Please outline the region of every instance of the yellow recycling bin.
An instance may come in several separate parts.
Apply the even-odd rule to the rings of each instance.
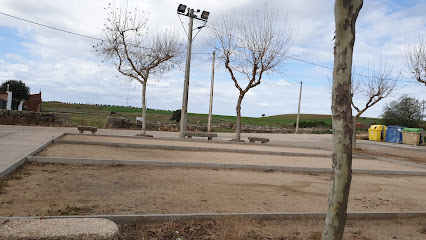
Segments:
[[[369,136],[369,140],[374,141],[383,141],[385,140],[386,132],[386,126],[384,125],[371,125],[369,129],[368,128]]]

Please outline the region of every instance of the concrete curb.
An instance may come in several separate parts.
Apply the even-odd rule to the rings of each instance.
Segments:
[[[39,152],[52,143],[56,140],[61,138],[67,133],[63,133],[63,134],[49,140],[40,146],[31,151],[30,153],[13,163],[0,172],[0,179],[4,178],[6,176],[13,171],[23,164],[26,160],[28,156],[32,156]]]
[[[159,167],[197,168],[220,169],[256,170],[269,171],[295,172],[316,173],[330,173],[332,168],[322,168],[300,167],[277,166],[261,165],[230,164],[214,163],[184,162],[162,161],[138,160],[121,160],[99,159],[69,158],[48,157],[32,156],[28,156],[27,159],[29,161],[45,163],[55,163],[78,164],[107,165],[129,165],[136,166]],[[426,176],[426,172],[404,171],[380,170],[353,169],[354,174],[388,175],[409,176]]]
[[[66,218],[101,218],[108,219],[118,224],[141,223],[146,223],[165,222],[173,220],[183,221],[198,220],[214,220],[226,217],[238,217],[255,219],[260,220],[293,220],[316,219],[325,219],[326,213],[202,213],[198,214],[155,214],[133,215],[92,215],[70,216],[44,216],[43,219]],[[426,217],[426,212],[356,212],[352,213],[347,213],[347,220],[378,220],[401,219],[405,219],[422,217]],[[41,217],[0,217],[0,221],[20,219],[36,219]]]
[[[409,166],[413,167],[424,168],[426,169],[426,165],[418,164],[410,162],[403,161],[387,158],[381,157],[377,157],[377,159],[383,161],[393,163]]]
[[[184,151],[193,151],[216,152],[243,153],[252,154],[270,155],[281,156],[290,156],[313,157],[325,157],[330,158],[332,154],[321,154],[301,153],[287,152],[265,151],[254,150],[236,149],[217,148],[201,147],[175,146],[169,145],[162,145],[140,144],[119,143],[103,142],[77,141],[70,140],[55,140],[54,143],[73,144],[82,144],[103,146],[116,147],[134,148],[157,149],[167,150]],[[360,159],[376,159],[376,157],[363,156],[355,155],[355,158]]]
[[[411,145],[407,144],[394,143],[377,141],[361,140],[362,141],[358,143],[364,144],[373,145],[371,144],[385,146],[389,147],[402,148],[410,149],[414,149],[422,151],[426,151],[426,146]],[[359,139],[358,140],[359,142]]]

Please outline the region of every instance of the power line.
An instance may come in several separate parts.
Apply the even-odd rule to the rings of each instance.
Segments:
[[[333,70],[333,68],[322,65],[315,63],[300,59],[289,56],[288,57],[288,58],[298,61],[303,62],[308,64],[313,65],[324,68],[331,70]]]
[[[304,60],[292,57],[289,56],[288,58],[301,62],[303,62],[312,65],[316,66],[330,70],[333,70],[333,68],[319,64]],[[352,74],[355,75],[363,77],[376,78],[378,77],[376,77],[367,75],[353,72]],[[386,79],[389,80],[399,82],[410,82],[411,84],[411,81],[400,80],[389,78]]]
[[[102,41],[102,39],[97,38],[81,34],[73,32],[58,28],[46,25],[36,22],[25,19],[15,16],[11,15],[1,12],[0,13],[0,14],[13,18],[30,23],[36,25],[51,29],[63,32],[70,34],[72,34],[78,36],[92,39]]]
[[[0,14],[13,18],[30,23],[36,25],[51,29],[58,31],[64,32],[70,34],[72,34],[78,36],[92,39],[102,41],[104,40],[99,38],[89,36],[87,35],[77,33],[62,29],[55,27],[50,26],[36,22],[22,18],[12,15],[1,12],[0,13]],[[196,52],[191,54],[208,54],[210,55],[212,53],[208,53],[198,52],[200,53],[198,53]]]
[[[12,15],[1,12],[0,13],[0,14],[13,18],[30,23],[36,25],[55,30],[82,37],[100,41],[104,41],[102,39],[82,34],[77,33],[62,29],[50,26],[36,22],[22,18]],[[330,70],[333,70],[333,68],[327,66],[304,60],[289,56],[287,56],[287,57],[296,61],[302,62],[308,64],[323,68]],[[353,75],[356,75],[364,77],[372,77],[374,76],[364,75],[366,74],[353,73]],[[194,53],[191,54],[207,55],[209,55],[212,53],[196,52]],[[407,82],[412,83],[412,81],[401,80],[391,79],[387,79],[393,81]]]

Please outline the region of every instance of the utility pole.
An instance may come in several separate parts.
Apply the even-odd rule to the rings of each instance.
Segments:
[[[208,132],[211,132],[211,128],[212,112],[213,97],[214,83],[214,79],[215,61],[215,51],[213,51],[212,69],[211,82],[210,100],[209,110],[208,125]]]
[[[186,60],[185,77],[183,95],[181,114],[180,127],[180,138],[185,138],[184,134],[186,130],[187,113],[188,99],[189,84],[190,68],[191,55],[192,41],[193,23],[194,13],[194,9],[190,9],[189,12],[189,21],[188,38],[187,53]]]
[[[187,52],[186,61],[184,86],[183,95],[181,112],[180,129],[180,138],[185,138],[185,135],[187,119],[188,99],[189,85],[190,69],[191,53],[193,37],[192,38],[193,32],[193,22],[194,18],[200,20],[204,22],[204,26],[197,27],[199,30],[206,26],[207,21],[210,13],[207,11],[202,11],[200,16],[194,15],[194,9],[187,6],[183,4],[179,4],[177,11],[177,14],[189,17],[189,24],[187,36],[188,37]],[[197,14],[201,11],[197,8],[196,12]]]
[[[296,127],[295,134],[297,134],[299,126],[300,109],[301,103],[302,86],[302,80],[300,83],[300,89],[299,100],[298,109],[297,118]]]
[[[426,118],[425,113],[425,100],[423,100],[422,103],[422,114],[423,126],[425,126],[425,116]]]

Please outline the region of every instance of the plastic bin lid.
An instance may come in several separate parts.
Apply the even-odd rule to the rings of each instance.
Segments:
[[[393,125],[389,125],[391,126],[387,126],[387,129],[391,128],[402,129],[407,128],[405,126]]]
[[[416,132],[420,133],[424,131],[423,130],[422,128],[406,128],[402,129],[402,132]]]
[[[380,130],[384,130],[382,129],[386,126],[382,125],[372,125],[371,124],[370,129]]]

